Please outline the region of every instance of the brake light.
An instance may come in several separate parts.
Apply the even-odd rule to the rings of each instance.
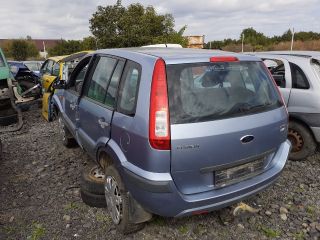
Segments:
[[[170,150],[170,133],[169,114],[168,99],[167,88],[166,73],[165,64],[162,59],[158,59],[155,64],[152,80],[150,100],[149,123],[149,141],[151,146],[156,149],[163,150]]]
[[[237,62],[240,60],[236,57],[230,56],[215,56],[217,57],[212,57],[210,58],[210,62]]]

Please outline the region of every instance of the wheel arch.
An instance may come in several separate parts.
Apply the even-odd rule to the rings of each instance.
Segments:
[[[111,139],[105,144],[107,145],[101,146],[99,147],[96,152],[96,161],[100,167],[104,168],[112,164],[115,165],[118,169],[120,165],[123,165],[120,163],[127,161],[127,160],[121,149],[117,143],[112,139]]]
[[[308,124],[302,119],[295,115],[296,116],[293,116],[289,114],[289,122],[294,122],[298,123],[302,125],[310,132],[312,136],[314,141],[317,142],[314,134],[312,130]]]

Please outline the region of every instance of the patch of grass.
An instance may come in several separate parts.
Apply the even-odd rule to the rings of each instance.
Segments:
[[[107,223],[111,223],[111,220],[109,215],[103,213],[99,213],[99,211],[96,215],[96,219],[98,222]]]
[[[11,234],[16,232],[17,230],[15,227],[11,226],[6,226],[3,228],[5,233],[7,234]]]
[[[72,202],[67,204],[64,206],[65,211],[66,210],[72,210],[79,209],[80,208],[79,204],[75,202]]]
[[[165,218],[159,216],[155,216],[157,217],[154,217],[153,221],[152,221],[155,225],[160,226],[165,226],[166,225],[166,221]]]
[[[270,228],[262,226],[260,226],[260,228],[262,232],[266,237],[271,238],[275,238],[281,235],[281,232],[277,230],[274,230]]]
[[[205,226],[202,224],[198,224],[198,225],[194,227],[193,232],[194,234],[198,235],[199,234],[203,234],[201,233],[205,232]]]
[[[45,229],[41,224],[37,223],[33,223],[32,225],[32,229],[31,236],[30,236],[26,239],[31,240],[38,240],[42,238],[45,234]]]
[[[306,207],[306,212],[311,215],[314,215],[316,211],[316,207],[309,205]]]
[[[187,234],[189,230],[187,225],[183,225],[179,227],[179,231],[182,235]]]
[[[299,231],[301,232],[298,232],[294,234],[294,238],[298,240],[302,240],[305,239],[305,233],[303,231]]]

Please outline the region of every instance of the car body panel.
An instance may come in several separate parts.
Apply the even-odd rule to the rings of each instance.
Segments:
[[[273,152],[287,137],[287,132],[282,130],[283,126],[286,126],[287,116],[282,108],[274,110],[252,115],[199,123],[171,125],[171,172],[176,185],[183,194],[190,194],[207,191],[214,189],[214,170],[204,171],[200,170],[207,168],[226,165],[236,165],[236,162],[270,151]],[[248,135],[255,137],[251,142],[243,144],[240,140],[241,138]]]
[[[84,55],[91,53],[93,51],[82,51],[70,55],[51,57],[46,60],[42,65],[40,71],[40,75],[42,71],[42,75],[41,77],[43,93],[51,93],[49,94],[45,94],[47,99],[43,99],[42,106],[42,115],[47,121],[51,121],[52,119],[51,112],[52,114],[53,110],[49,108],[51,107],[51,103],[50,101],[54,92],[52,88],[52,84],[57,78],[61,79],[63,74],[63,69],[65,64],[72,61],[81,59]],[[44,68],[46,67],[46,62],[48,62],[49,61],[53,61],[52,68],[56,65],[58,69],[58,73],[53,74],[53,69],[49,72],[44,72]]]
[[[287,102],[287,107],[289,114],[292,118],[300,121],[308,126],[312,132],[318,143],[320,138],[319,134],[318,127],[320,127],[320,118],[318,117],[320,112],[320,80],[319,76],[315,72],[311,65],[312,59],[318,59],[317,55],[320,56],[320,52],[306,51],[292,51],[294,52],[278,51],[280,52],[259,53],[255,53],[255,55],[263,59],[275,59],[283,61],[285,64],[286,71],[285,78],[287,84],[285,88],[278,88],[285,98],[286,93],[290,91],[290,96]],[[303,89],[293,88],[292,79],[292,70],[289,63],[293,63],[300,67],[306,77],[309,84],[309,89]],[[315,119],[319,120],[319,124],[318,121],[310,121],[310,119]]]
[[[113,110],[109,109],[105,106],[101,104],[98,104],[86,97],[80,99],[79,106],[78,105],[79,119],[80,119],[77,130],[78,137],[83,146],[91,156],[95,157],[96,151],[96,145],[106,145],[110,137],[111,125]]]

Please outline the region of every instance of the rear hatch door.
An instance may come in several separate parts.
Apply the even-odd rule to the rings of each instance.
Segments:
[[[277,148],[286,138],[286,127],[287,115],[279,94],[267,72],[261,62],[240,62],[201,63],[167,65],[167,70],[171,131],[171,174],[178,189],[184,194],[192,194],[211,190],[235,183],[260,173],[264,170]]]

